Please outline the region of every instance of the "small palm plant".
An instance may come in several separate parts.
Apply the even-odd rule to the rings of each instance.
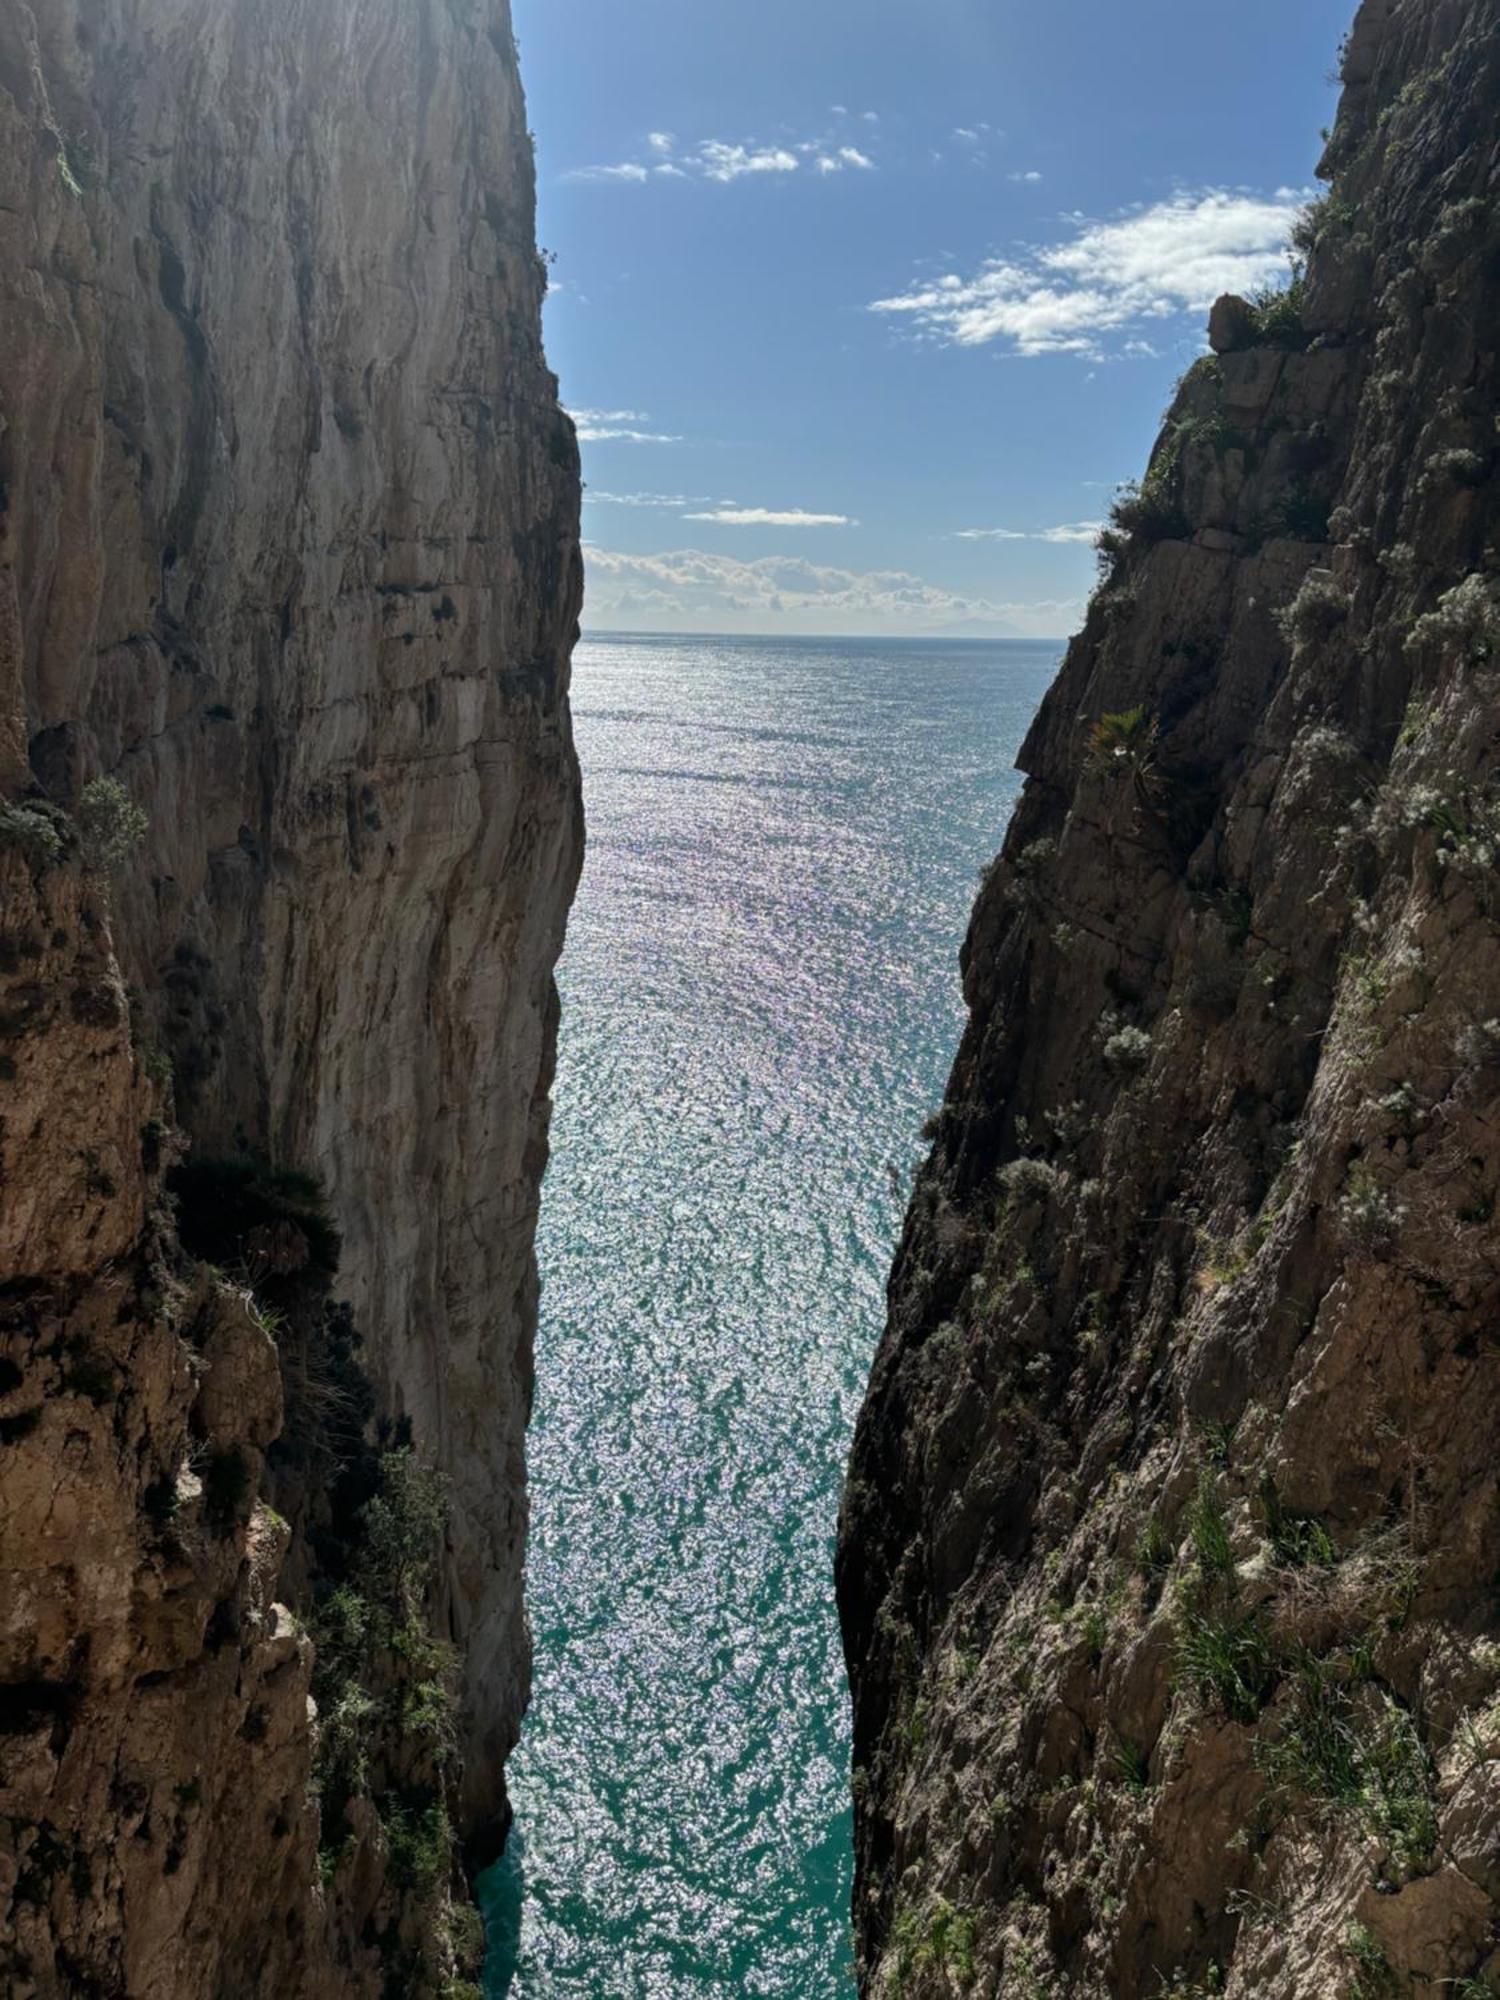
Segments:
[[[1164,783],[1158,764],[1159,718],[1140,705],[1123,712],[1105,713],[1094,724],[1090,734],[1089,760],[1092,768],[1103,775],[1128,780],[1144,804],[1158,803]]]

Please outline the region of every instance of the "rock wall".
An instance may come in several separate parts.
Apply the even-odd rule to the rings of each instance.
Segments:
[[[1493,0],[1366,0],[1342,54],[1345,96],[1322,170],[1331,187],[1301,231],[1306,273],[1282,300],[1222,301],[1139,489],[1123,498],[1101,552],[1105,578],[1021,755],[1029,783],[976,907],[963,958],[970,1019],[892,1274],[889,1321],[854,1448],[841,1528],[839,1588],[855,1702],[856,1923],[866,1994],[1352,1996],[1500,1992],[1500,1339],[1500,505],[1495,474],[1500,403],[1500,10]]]
[[[0,962],[11,989],[1,1029],[0,1488],[6,1502],[0,1692],[17,1728],[0,1736],[0,1807],[22,1875],[37,1825],[68,1856],[47,1918],[1,1934],[40,1992],[316,1993],[321,1911],[306,1819],[308,1643],[274,1602],[288,1534],[248,1501],[194,1525],[221,1445],[257,1474],[283,1400],[264,1323],[178,1246],[160,1178],[187,1138],[187,1158],[316,1177],[342,1245],[333,1295],[358,1333],[376,1407],[447,1480],[445,1547],[429,1610],[462,1664],[458,1824],[482,1856],[504,1828],[503,1764],[527,1697],[528,1643],[519,1587],[536,1284],[533,1244],[557,1017],[552,973],[580,860],[582,827],[566,692],[580,593],[577,450],[542,354],[531,154],[506,0],[19,0],[0,11]],[[127,1857],[161,1830],[169,1774],[202,1837],[173,1845],[184,1958],[164,1957],[168,1902],[133,1900]],[[248,1374],[226,1411],[207,1387],[224,1339]],[[151,1509],[168,1481],[173,1551],[164,1557]],[[93,1358],[73,1383],[66,1358],[80,1342]],[[267,1943],[267,1908],[291,1942]],[[196,1746],[189,1776],[169,1745]]]

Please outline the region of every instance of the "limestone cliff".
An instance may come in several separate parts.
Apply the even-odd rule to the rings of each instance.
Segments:
[[[866,1994],[1353,1996],[1500,1992],[1500,1234],[1500,503],[1495,475],[1500,404],[1500,9],[1494,0],[1366,0],[1343,53],[1344,100],[1322,170],[1331,187],[1299,232],[1307,269],[1287,295],[1215,308],[1212,354],[1188,372],[1141,487],[1123,498],[1102,550],[1105,578],[1021,755],[1029,783],[975,910],[963,960],[970,1019],[906,1226],[845,1498],[838,1579],[855,1700],[856,1924]]]
[[[577,450],[542,354],[531,153],[506,0],[18,0],[0,9],[0,1491],[0,1957],[8,1992],[155,1995],[419,1991],[459,1962],[415,1906],[447,1871],[446,1814],[482,1857],[504,1825],[503,1765],[527,1697],[528,1644],[520,1593],[538,1205],[556,1024],[552,973],[582,846],[566,687],[580,593]],[[306,1693],[333,1660],[371,1710],[369,1763],[329,1751],[351,1718],[309,1720]],[[351,1630],[342,1583],[381,1579]]]

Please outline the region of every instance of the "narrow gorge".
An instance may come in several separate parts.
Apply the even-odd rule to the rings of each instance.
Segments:
[[[1029,609],[896,571],[803,560],[863,528],[855,440],[913,467],[958,375],[882,432],[842,290],[788,370],[751,309],[798,296],[791,228],[706,204],[796,183],[826,197],[812,296],[886,182],[896,243],[900,165],[1019,204],[1048,180],[946,88],[927,143],[855,94],[773,137],[721,137],[680,78],[680,128],[598,135],[557,184],[701,201],[696,222],[629,239],[723,290],[722,351],[695,321],[679,416],[578,408],[588,445],[736,452],[593,497],[632,523],[589,557],[634,625],[579,654],[598,858],[569,959],[570,1078],[545,1245],[558,1321],[538,1424],[533,1604],[549,1697],[510,1773],[524,1832],[474,1901],[511,1828],[506,1771],[530,1696],[527,1460],[562,947],[585,841],[568,689],[583,600],[579,439],[543,352],[535,170],[508,0],[0,0],[0,1994],[7,2000],[636,2000],[724,1994],[863,2000],[1500,2000],[1500,0],[1363,0],[1338,58],[1342,95],[1285,288],[1219,298],[1142,477],[1114,502],[1085,623],[1039,707],[1059,649],[990,614]],[[1110,338],[1168,323],[1178,294],[1069,292],[1091,240],[1033,223],[1024,256],[905,291],[863,237],[864,325],[903,356],[989,341],[1006,311],[1117,312]],[[928,541],[1059,562],[1093,530],[1060,511],[1008,526],[923,525]],[[962,1026],[936,960],[1009,813],[962,948],[964,1035],[912,1185],[903,1150]],[[765,381],[805,367],[784,491],[750,489]],[[831,1523],[892,1235],[909,1193],[880,1342]],[[1281,189],[1239,263],[1281,255],[1300,195]],[[1101,224],[1214,217],[1226,187]],[[853,1957],[843,1694],[835,1597],[852,1700]],[[1005,360],[1089,359],[1057,331]],[[729,336],[764,343],[736,378]]]
[[[497,1851],[507,1821],[503,1771],[529,1689],[521,1568],[536,1285],[533,1245],[557,1018],[552,974],[580,861],[582,825],[566,691],[581,590],[577,446],[542,355],[532,160],[506,0],[240,0],[16,0],[0,9],[0,1618],[0,1986],[10,1997],[475,1994],[482,1940],[462,1879]]]
[[[1103,581],[1020,758],[1029,781],[975,910],[963,957],[969,1022],[908,1218],[844,1502],[838,1583],[855,1703],[856,1919],[862,1992],[872,1995],[1214,1995],[1270,2000],[1500,1992],[1500,1257],[1494,1221],[1500,1178],[1500,509],[1495,478],[1500,407],[1500,11],[1492,0],[1365,0],[1342,54],[1343,97],[1289,293],[1219,303],[1139,488],[1122,499],[1102,543]]]

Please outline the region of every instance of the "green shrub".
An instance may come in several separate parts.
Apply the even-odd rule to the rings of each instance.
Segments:
[[[58,861],[62,856],[64,843],[57,812],[43,804],[0,804],[0,845],[20,852],[32,867],[39,870]]]
[[[1302,483],[1293,485],[1277,504],[1273,515],[1274,526],[1286,537],[1306,542],[1327,543],[1330,532],[1330,502]],[[1331,597],[1320,611],[1320,616],[1326,616],[1333,606]]]
[[[398,1887],[428,1896],[444,1884],[452,1868],[453,1834],[446,1809],[440,1799],[398,1798],[385,1802],[381,1815],[387,1839],[391,1877]]]
[[[1303,323],[1302,315],[1305,302],[1305,280],[1298,275],[1285,288],[1267,287],[1253,295],[1249,302],[1251,310],[1251,344],[1300,351],[1309,344],[1310,336]]]
[[[77,818],[84,864],[93,873],[107,878],[117,874],[124,868],[141,845],[149,829],[149,816],[134,802],[120,780],[100,775],[85,785],[79,799]]]
[[[1110,508],[1110,527],[1117,534],[1149,546],[1167,540],[1185,539],[1191,530],[1177,498],[1172,494],[1170,474],[1148,474],[1144,482],[1127,484],[1121,488]]]

